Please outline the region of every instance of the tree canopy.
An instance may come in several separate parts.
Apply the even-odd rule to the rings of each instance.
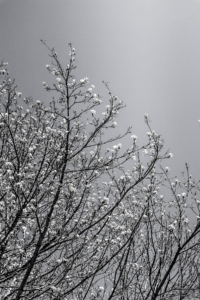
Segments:
[[[75,50],[70,43],[70,58],[67,66],[62,66],[55,49],[51,49],[42,41],[49,51],[52,62],[45,67],[56,78],[52,86],[43,82],[43,86],[46,91],[54,94],[47,105],[39,99],[35,101],[31,98],[23,98],[9,74],[6,61],[0,64],[0,235],[0,299],[82,300],[87,299],[143,300],[166,299],[200,299],[199,257],[200,209],[198,197],[199,185],[190,175],[188,164],[182,182],[177,178],[171,178],[169,168],[163,166],[163,161],[173,155],[164,149],[164,142],[161,136],[151,129],[149,117],[145,113],[144,118],[147,128],[147,143],[140,147],[137,142],[137,136],[132,134],[130,128],[123,134],[118,134],[116,118],[125,105],[110,90],[108,84],[104,83],[109,96],[105,103],[94,91],[94,85],[88,86],[89,81],[87,77],[77,81],[74,76],[75,62]],[[130,146],[123,151],[122,143],[125,136],[130,136]],[[192,225],[192,217],[197,225]]]

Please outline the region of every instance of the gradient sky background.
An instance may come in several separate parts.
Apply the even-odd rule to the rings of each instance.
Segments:
[[[132,132],[139,137],[138,142],[141,146],[147,139],[146,134],[148,130],[143,120],[144,113],[148,113],[151,120],[152,129],[163,136],[166,148],[175,155],[172,159],[164,162],[164,166],[170,166],[172,175],[179,175],[183,171],[185,162],[189,163],[191,173],[196,179],[200,179],[200,126],[197,122],[200,118],[200,0],[83,0],[0,0],[0,60],[4,59],[9,62],[9,69],[11,77],[16,79],[18,90],[22,92],[24,97],[32,96],[35,100],[39,99],[48,103],[50,99],[50,94],[44,91],[41,85],[43,81],[49,82],[50,78],[44,64],[51,62],[46,48],[41,44],[40,39],[44,39],[50,47],[55,47],[62,62],[67,64],[69,57],[69,49],[67,45],[70,41],[76,49],[77,71],[78,79],[88,76],[91,83],[96,86],[95,92],[100,94],[105,101],[107,94],[101,80],[108,81],[112,92],[125,102],[127,106],[121,113],[117,121],[120,132],[124,131],[129,126],[133,127]]]

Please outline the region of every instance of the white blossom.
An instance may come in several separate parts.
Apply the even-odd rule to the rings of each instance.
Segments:
[[[146,149],[144,149],[143,152],[144,155],[148,154],[148,150]]]
[[[16,95],[21,98],[22,94],[21,92],[17,92]]]
[[[132,135],[131,137],[134,141],[135,140],[138,138],[136,135]]]
[[[169,227],[169,229],[175,230],[175,226],[172,224],[171,224],[167,227]]]

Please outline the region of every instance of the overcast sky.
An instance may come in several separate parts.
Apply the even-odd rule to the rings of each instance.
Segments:
[[[147,112],[152,121],[151,126],[158,133],[162,135],[165,140],[165,145],[174,155],[170,162],[165,161],[163,165],[168,165],[174,175],[180,175],[186,161],[190,164],[192,174],[199,180],[200,176],[200,126],[197,122],[200,118],[200,0],[76,0],[0,0],[0,58],[9,62],[9,70],[12,78],[16,79],[19,91],[23,92],[23,96],[33,96],[35,100],[39,99],[48,103],[50,95],[43,91],[41,84],[45,80],[48,84],[49,76],[45,68],[45,64],[50,62],[47,51],[39,40],[44,39],[50,47],[55,47],[63,63],[67,62],[69,57],[67,44],[71,42],[76,49],[77,55],[78,79],[87,76],[96,87],[95,92],[100,93],[105,101],[107,94],[101,80],[108,81],[112,92],[125,102],[127,106],[119,116],[117,122],[121,131],[129,126],[133,127],[133,133],[139,137],[138,142],[142,143],[146,138],[147,128],[143,121],[143,115]]]

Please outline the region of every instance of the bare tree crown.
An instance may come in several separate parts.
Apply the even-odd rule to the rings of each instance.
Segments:
[[[170,178],[169,169],[158,165],[165,159],[172,157],[171,153],[164,151],[164,143],[160,135],[151,130],[148,114],[143,115],[148,129],[146,145],[139,147],[137,143],[137,136],[131,134],[131,127],[121,136],[116,131],[118,113],[123,109],[123,102],[111,93],[107,83],[104,83],[108,93],[107,103],[103,102],[98,94],[94,93],[94,85],[89,86],[87,77],[77,81],[73,74],[75,67],[75,50],[70,43],[69,63],[62,67],[55,49],[51,49],[42,41],[49,51],[52,62],[46,65],[47,71],[55,77],[55,83],[51,86],[43,82],[44,89],[55,94],[46,106],[40,99],[35,101],[31,98],[24,98],[10,78],[6,62],[0,63],[0,238],[0,299],[5,300],[18,299],[65,300],[103,299],[107,300],[200,299],[199,241],[200,223],[193,227],[188,216],[192,214],[198,221],[200,217],[198,194],[199,186],[192,178],[187,164],[183,184],[176,178]],[[130,147],[124,150],[121,143],[126,135],[130,135]],[[105,107],[101,114],[99,107]],[[20,101],[25,103],[19,106]]]

